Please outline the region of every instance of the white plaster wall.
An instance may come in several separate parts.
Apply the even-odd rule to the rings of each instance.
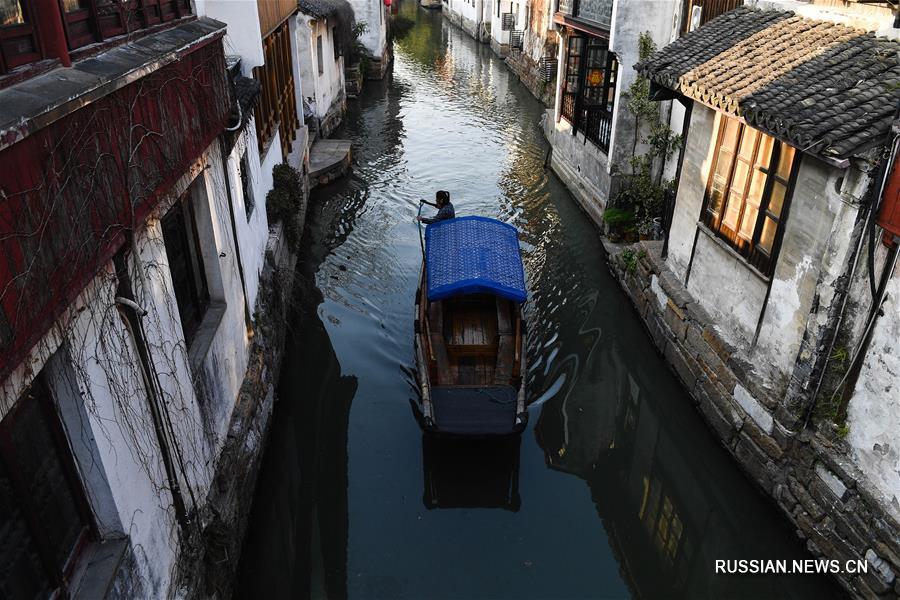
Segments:
[[[262,66],[264,62],[264,53],[257,4],[256,0],[195,0],[197,16],[207,16],[227,24],[227,31],[225,39],[225,54],[241,56],[242,66],[245,74],[251,73],[252,68]]]
[[[853,229],[857,219],[857,208],[843,201],[837,184],[846,173],[808,156],[803,156],[784,226],[784,237],[772,278],[770,296],[760,330],[759,339],[752,355],[762,358],[773,376],[786,376],[791,372],[807,328],[816,328],[823,325],[834,294],[834,285],[846,268],[846,257],[852,250],[849,246]],[[817,296],[821,323],[809,318]]]
[[[265,257],[265,249],[268,236],[268,227],[265,202],[265,195],[271,187],[271,168],[267,178],[263,177],[255,131],[255,120],[251,119],[232,150],[227,160],[228,182],[232,191],[232,199],[234,204],[235,220],[247,292],[248,305],[252,315],[258,298],[259,282]],[[241,180],[241,159],[246,151],[249,171],[250,192],[253,196],[254,209],[249,218],[245,217],[247,200],[244,196]],[[277,145],[273,143],[270,147],[280,148],[280,138]]]
[[[728,249],[703,228],[698,236],[687,289],[716,322],[717,328],[730,343],[746,348],[752,342],[765,297],[767,284],[761,277],[754,273],[744,260]]]
[[[367,27],[366,31],[361,35],[360,40],[369,55],[379,59],[383,57],[387,44],[386,31],[387,8],[382,0],[349,0],[354,12],[356,24],[365,23]]]
[[[334,39],[332,33],[332,23],[328,20],[316,20],[302,13],[298,18],[298,31],[299,71],[304,92],[308,102],[311,97],[314,103],[314,112],[318,118],[324,118],[335,101],[341,101],[345,84],[343,57],[334,58]],[[318,73],[317,38],[321,34],[323,41],[323,74]],[[306,43],[301,42],[305,39]]]
[[[185,469],[178,474],[189,510],[191,499],[186,490],[188,485],[200,503],[205,499],[247,363],[248,344],[244,322],[243,293],[238,274],[218,140],[174,187],[171,194],[136,234],[130,261],[130,272],[136,300],[148,313],[142,320],[143,331],[155,370],[154,376],[171,415],[171,431]],[[111,536],[118,530],[129,536],[137,558],[138,572],[148,597],[167,597],[178,550],[177,528],[134,339],[115,307],[116,279],[111,261],[92,281],[0,389],[0,417],[4,416],[33,378],[50,360],[53,372],[48,375],[59,404],[68,435],[82,444],[73,444],[88,497],[101,522],[100,533]],[[206,219],[207,232],[201,236],[211,292],[222,306],[221,319],[210,325],[213,334],[207,352],[197,364],[190,365],[176,305],[159,218],[196,177],[209,201],[197,211],[198,220]],[[91,463],[78,453],[87,439],[96,453]],[[83,402],[83,411],[73,409],[71,402]],[[71,384],[71,391],[65,391],[63,383]],[[218,269],[215,278],[208,272]],[[96,470],[84,466],[97,464]]]
[[[509,41],[510,32],[502,30],[502,15],[511,11],[514,3],[507,0],[493,0],[492,7],[492,18],[491,37],[498,45],[507,45]],[[499,17],[497,10],[497,3],[499,3]],[[450,0],[454,2],[459,0]]]
[[[627,108],[627,89],[638,75],[633,66],[639,61],[638,41],[640,34],[648,31],[659,49],[665,46],[673,38],[673,31],[677,30],[676,14],[679,9],[679,2],[675,0],[616,0],[613,8],[609,47],[616,55],[619,62],[612,133],[610,145],[610,168],[629,172],[635,125],[634,120]],[[637,152],[642,152],[640,143]]]
[[[685,145],[685,153],[682,170],[669,238],[667,264],[680,280],[684,282],[693,246],[704,197],[706,184],[713,156],[714,142],[720,118],[718,113],[700,104],[695,102],[692,110],[690,127]]]
[[[864,360],[861,372],[848,407],[849,432],[847,438],[858,465],[879,492],[883,494],[895,517],[900,519],[900,408],[900,350],[897,345],[900,338],[900,265],[894,271],[887,290],[887,300],[883,306],[883,314],[876,323],[868,352]]]

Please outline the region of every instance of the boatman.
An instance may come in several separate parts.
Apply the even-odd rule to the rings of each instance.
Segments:
[[[455,219],[455,211],[450,199],[450,193],[442,190],[435,193],[436,202],[434,203],[422,200],[423,202],[439,209],[435,217],[431,218],[418,216],[417,220],[424,223],[429,224],[448,219]]]

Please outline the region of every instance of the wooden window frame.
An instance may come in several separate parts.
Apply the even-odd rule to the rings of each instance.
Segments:
[[[190,0],[122,0],[114,1],[92,0],[78,0],[82,8],[66,13],[64,0],[58,0],[69,50],[74,50],[93,43],[102,42],[110,38],[153,27],[160,24],[177,20],[192,15]],[[83,25],[78,32],[78,25],[87,22],[87,32]]]
[[[0,76],[21,66],[42,60],[45,56],[44,50],[36,21],[36,16],[32,0],[19,0],[19,6],[22,8],[24,23],[5,26],[0,26]],[[8,45],[18,39],[28,38],[34,51],[30,52],[16,53],[6,50]]]
[[[32,383],[0,423],[0,458],[10,479],[14,499],[18,501],[27,529],[38,555],[44,575],[53,588],[52,597],[69,597],[68,587],[85,549],[99,537],[92,511],[52,395],[41,373]],[[28,402],[37,402],[41,418],[53,441],[53,450],[62,469],[64,478],[75,505],[80,521],[81,529],[61,568],[56,563],[55,550],[52,546],[30,501],[30,495],[15,456],[15,444],[12,438],[12,431],[25,406]]]
[[[174,287],[173,291],[177,301],[185,342],[189,349],[211,304],[208,280],[197,223],[193,192],[195,183],[166,213],[161,220],[170,272],[175,260],[184,259],[187,263],[187,290]],[[179,230],[176,234],[182,238],[178,241],[188,250],[189,256],[171,256],[170,249],[175,240],[166,235],[166,230],[177,217]],[[184,321],[188,304],[192,305],[195,318]],[[178,286],[173,274],[173,286]]]
[[[612,118],[615,106],[615,87],[618,80],[618,57],[609,48],[608,41],[602,38],[578,33],[571,33],[566,40],[566,55],[563,79],[561,83],[562,97],[560,116],[572,125],[573,135],[581,130],[585,137],[607,154],[611,139]],[[601,50],[605,55],[603,61],[603,82],[598,86],[590,86],[587,81],[588,73],[587,61],[589,52]],[[600,103],[590,102],[589,90],[600,87]],[[575,54],[573,46],[577,45],[580,40],[580,50]],[[573,60],[577,60],[577,66],[573,66]]]
[[[715,149],[706,184],[700,220],[703,225],[714,235],[725,242],[751,266],[766,278],[771,277],[776,263],[801,161],[800,152],[777,139],[751,127],[742,121],[722,115],[716,136]],[[749,240],[740,234],[748,204],[747,200],[756,170],[764,174],[765,179],[752,231]],[[737,221],[733,229],[724,223],[732,194],[735,175],[739,162],[749,166],[742,190],[738,191],[740,202]],[[722,192],[722,203],[717,213],[712,207],[713,187],[717,169],[724,154],[733,152],[726,179]],[[774,221],[776,227],[771,248],[768,252],[759,242],[767,219]],[[781,155],[787,148],[793,153],[787,179],[777,173]],[[780,211],[776,214],[771,208],[772,190],[777,183],[785,188]],[[767,166],[757,164],[758,153],[766,138],[772,139],[772,148]],[[739,127],[733,151],[723,146],[728,124],[735,124]],[[747,131],[754,131],[756,136],[750,157],[739,156]]]

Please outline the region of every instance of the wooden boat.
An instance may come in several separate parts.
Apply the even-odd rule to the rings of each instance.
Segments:
[[[421,415],[424,428],[428,431],[456,436],[489,437],[520,433],[526,425],[524,378],[525,368],[525,329],[522,306],[527,298],[517,230],[508,224],[484,217],[470,216],[441,221],[427,226],[425,234],[424,261],[416,303],[415,342],[418,382],[421,395]]]

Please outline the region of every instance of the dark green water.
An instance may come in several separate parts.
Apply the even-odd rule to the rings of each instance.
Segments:
[[[396,42],[393,79],[368,86],[337,135],[355,140],[355,169],[350,178],[314,194],[300,269],[298,301],[304,308],[295,320],[235,595],[242,598],[821,598],[838,595],[833,581],[812,576],[714,575],[714,559],[807,558],[802,545],[719,446],[651,344],[630,304],[608,273],[603,248],[593,228],[556,177],[542,169],[547,147],[538,125],[542,109],[493,54],[440,17],[405,0],[400,11],[417,22],[411,33]],[[415,218],[418,198],[432,197],[435,189],[450,189],[458,213],[496,217],[520,227],[531,296],[527,304],[530,424],[520,439],[506,445],[439,446],[424,439],[413,416],[413,299],[421,259]]]

